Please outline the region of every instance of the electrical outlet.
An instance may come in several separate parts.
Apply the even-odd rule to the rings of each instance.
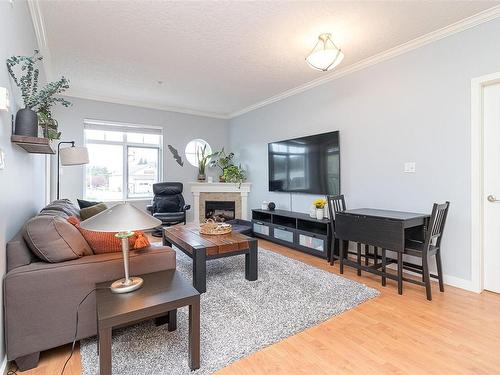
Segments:
[[[404,165],[404,172],[407,173],[415,173],[416,171],[416,163],[414,162],[405,162]]]

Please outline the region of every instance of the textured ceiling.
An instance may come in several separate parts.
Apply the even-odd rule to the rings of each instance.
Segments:
[[[331,32],[334,40],[345,53],[345,58],[338,68],[343,68],[494,6],[497,2],[474,1],[406,2],[227,2],[91,1],[44,1],[39,3],[50,61],[50,70],[54,75],[65,75],[72,81],[70,94],[160,108],[174,107],[227,115],[318,78],[326,74],[310,69],[304,60],[320,33]]]

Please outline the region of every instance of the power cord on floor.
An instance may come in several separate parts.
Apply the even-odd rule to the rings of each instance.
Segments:
[[[110,289],[108,288],[95,288],[88,292],[85,296],[80,302],[77,307],[76,312],[76,324],[74,338],[72,344],[71,352],[69,356],[65,362],[61,372],[61,375],[63,375],[67,365],[71,359],[74,353],[76,343],[78,335],[79,314],[79,310],[81,306],[90,295],[94,292],[98,290],[105,289]],[[6,374],[9,375],[16,375],[17,373],[17,368],[16,371],[12,374]]]
[[[9,370],[6,375],[17,375],[17,373],[19,370],[19,369],[16,364],[16,368],[12,370]]]

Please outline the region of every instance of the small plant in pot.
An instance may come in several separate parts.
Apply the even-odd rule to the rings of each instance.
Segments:
[[[206,179],[206,175],[205,173],[206,167],[212,155],[207,155],[206,153],[207,145],[203,146],[205,147],[201,147],[197,148],[196,153],[197,158],[198,162],[198,178],[197,176],[198,181],[205,181]]]
[[[219,177],[219,181],[222,182],[226,182],[224,173],[227,168],[233,165],[232,162],[233,156],[234,158],[234,153],[232,153],[226,154],[226,153],[223,147],[222,150],[215,153],[211,155],[214,157],[210,163],[210,167],[217,167],[221,170],[221,174]]]
[[[65,99],[54,96],[62,93],[69,88],[69,82],[65,77],[61,77],[58,81],[48,83],[45,87],[38,89],[39,70],[36,66],[43,58],[36,49],[33,56],[13,56],[6,60],[7,67],[8,71],[14,82],[19,89],[24,103],[24,108],[19,110],[16,115],[15,126],[15,134],[36,137],[38,136],[38,125],[42,126],[44,132],[44,136],[51,139],[59,139],[61,134],[57,130],[57,121],[52,118],[51,108],[54,104],[59,103],[66,107],[72,104]]]
[[[246,174],[244,170],[242,168],[240,164],[239,166],[233,165],[229,165],[224,171],[224,178],[225,182],[232,183],[239,183],[239,187],[241,187],[241,185],[246,179]]]
[[[322,198],[318,199],[316,199],[313,203],[316,209],[316,217],[319,221],[320,220],[324,218],[324,209],[327,203],[326,199]]]

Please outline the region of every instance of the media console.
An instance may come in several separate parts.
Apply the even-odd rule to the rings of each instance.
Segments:
[[[319,220],[303,213],[283,210],[270,210],[252,209],[252,224],[254,236],[287,246],[297,250],[312,254],[323,258],[327,258],[330,246],[330,219],[325,219]]]

